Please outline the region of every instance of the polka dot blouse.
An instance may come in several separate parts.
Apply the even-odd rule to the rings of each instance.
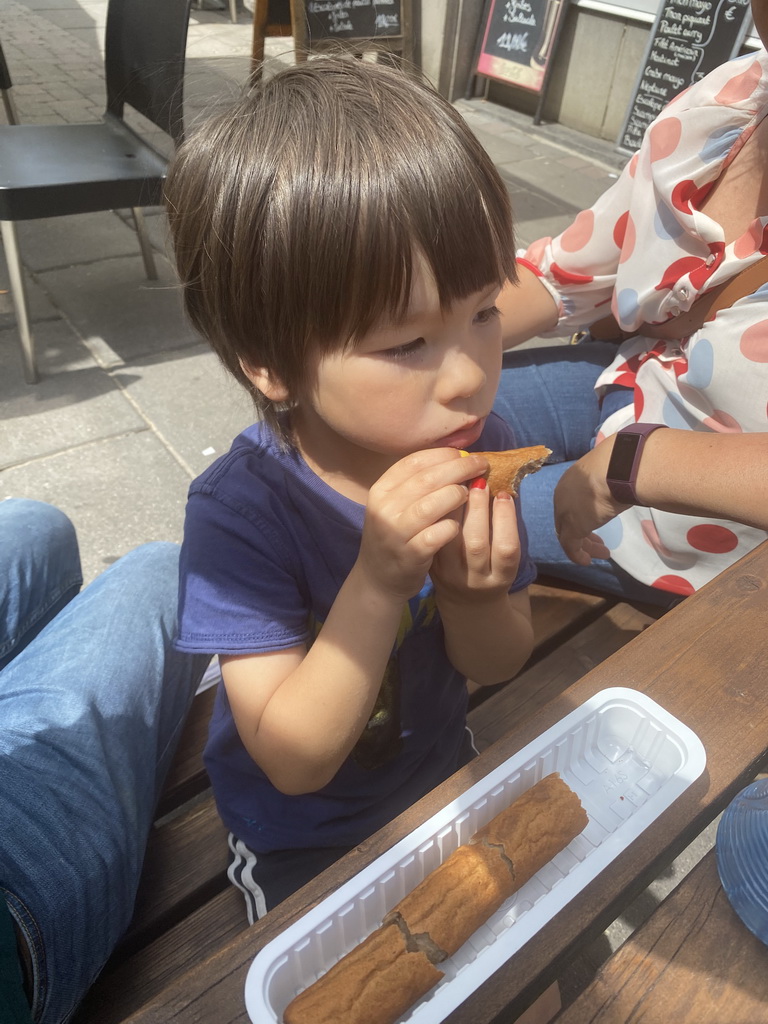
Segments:
[[[673,100],[649,128],[642,146],[614,185],[557,238],[540,239],[524,254],[559,302],[560,320],[553,334],[573,333],[612,312],[624,330],[631,333],[645,323],[659,323],[688,310],[701,293],[721,284],[768,253],[768,215],[756,219],[742,236],[726,246],[721,226],[699,209],[704,197],[768,111],[768,55],[762,50],[721,66]],[[596,386],[623,385],[634,389],[634,403],[606,418],[600,434],[607,437],[632,421],[659,422],[675,428],[723,432],[768,431],[768,284],[719,314],[694,334],[671,341],[635,336],[618,348],[615,360],[601,375]],[[678,515],[637,507],[618,516],[599,531],[614,560],[642,582],[679,594],[691,593],[766,538],[763,531],[730,522]]]

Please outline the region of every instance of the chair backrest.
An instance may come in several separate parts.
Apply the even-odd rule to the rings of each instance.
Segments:
[[[105,67],[107,94],[107,111],[117,117],[123,117],[124,105],[128,104],[179,142],[183,136],[183,84],[186,44],[191,0],[109,0],[107,18],[105,48]]]

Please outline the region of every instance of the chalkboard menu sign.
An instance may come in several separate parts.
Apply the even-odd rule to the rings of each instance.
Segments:
[[[667,103],[686,88],[737,53],[744,39],[749,24],[750,0],[662,0],[652,29],[636,86],[618,142],[618,149],[634,153],[640,146],[645,130]]]
[[[398,36],[402,34],[401,6],[400,0],[305,0],[307,31],[310,38],[315,40],[321,37],[342,39],[369,38],[380,36]]]
[[[361,53],[366,50],[375,50],[398,54],[407,60],[411,60],[411,0],[290,0],[297,58],[302,60],[308,53],[340,49]]]
[[[567,0],[493,0],[487,5],[477,67],[478,73],[505,81],[535,91],[542,89],[548,64],[553,52],[558,26]]]

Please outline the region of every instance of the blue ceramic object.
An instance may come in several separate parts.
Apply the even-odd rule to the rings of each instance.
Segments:
[[[733,908],[744,923],[762,942],[768,945],[768,777],[751,782],[725,810],[717,830],[716,845],[717,865],[723,888]]]

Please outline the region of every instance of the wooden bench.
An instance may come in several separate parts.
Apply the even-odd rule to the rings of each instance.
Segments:
[[[226,832],[217,815],[201,758],[213,696],[212,689],[196,697],[158,811],[158,818],[150,838],[133,921],[127,934],[79,1011],[73,1024],[120,1024],[186,970],[222,945],[223,941],[247,929],[243,900],[226,878],[227,856]],[[643,630],[659,612],[631,606],[608,597],[588,594],[544,581],[531,588],[536,647],[526,669],[511,683],[490,690],[470,687],[469,723],[479,749],[487,748],[514,723],[533,713]]]

